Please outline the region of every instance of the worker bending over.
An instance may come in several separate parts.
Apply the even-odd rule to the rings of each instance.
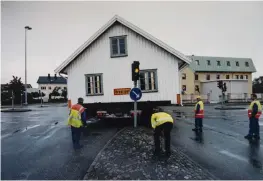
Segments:
[[[159,108],[153,110],[154,112],[151,117],[151,123],[152,127],[154,130],[154,137],[155,147],[154,156],[160,156],[160,137],[162,132],[164,133],[165,141],[165,155],[168,157],[170,157],[171,153],[170,146],[170,142],[171,138],[170,134],[173,127],[173,118],[168,114],[162,111],[163,110]]]

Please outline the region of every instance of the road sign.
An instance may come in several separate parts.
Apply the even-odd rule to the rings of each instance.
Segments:
[[[135,101],[140,100],[142,96],[142,93],[140,89],[138,88],[132,88],[130,92],[130,98]]]

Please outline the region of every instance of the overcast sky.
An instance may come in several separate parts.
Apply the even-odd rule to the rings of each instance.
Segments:
[[[54,69],[58,66],[66,59],[82,44],[110,19],[117,14],[171,46],[177,50],[187,55],[237,57],[245,57],[252,58],[257,70],[253,77],[263,75],[263,2],[28,2],[2,2],[1,19],[1,49],[1,83],[7,83],[15,75],[24,78],[24,28],[27,24],[33,28],[28,34],[28,82],[36,88],[38,76],[45,76],[49,73],[54,74]]]

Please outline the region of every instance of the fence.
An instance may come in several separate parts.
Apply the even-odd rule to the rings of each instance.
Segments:
[[[229,93],[225,95],[225,102],[230,102],[228,103],[235,102],[250,102],[251,100],[251,94],[245,93]],[[188,103],[195,103],[196,101],[197,96],[201,96],[201,100],[202,99],[204,103],[210,103],[210,93],[202,95],[188,94],[182,95],[182,100],[183,104]],[[256,94],[259,101],[263,101],[263,94]],[[221,96],[219,94],[219,100],[221,100]]]

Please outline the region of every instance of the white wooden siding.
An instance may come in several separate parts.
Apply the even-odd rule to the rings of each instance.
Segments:
[[[115,24],[80,55],[66,70],[68,74],[68,95],[72,102],[76,103],[78,97],[83,97],[85,103],[102,102],[126,102],[131,101],[129,95],[118,96],[114,96],[113,89],[118,88],[129,88],[133,87],[133,83],[131,80],[131,65],[133,61],[140,61],[140,69],[157,69],[158,88],[158,92],[152,93],[143,93],[141,101],[145,101],[149,100],[153,101],[170,100],[174,104],[176,101],[176,94],[180,92],[178,68],[178,59],[146,39],[120,24]],[[100,96],[86,96],[85,83],[85,78],[84,74],[95,74],[98,73],[102,73],[103,85],[103,91],[104,95]],[[127,35],[127,48],[128,56],[126,57],[111,58],[110,49],[110,37],[120,36],[123,35]]]

